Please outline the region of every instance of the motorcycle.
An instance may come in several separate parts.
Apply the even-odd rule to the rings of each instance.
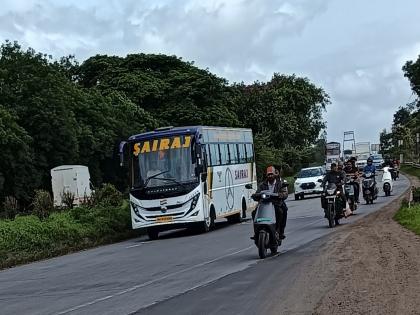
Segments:
[[[392,172],[395,171],[393,168],[387,166],[383,168],[382,183],[383,190],[385,194],[385,196],[390,196],[393,189],[393,177]]]
[[[356,191],[355,187],[356,183],[356,177],[352,175],[347,175],[345,179],[344,191],[345,191],[346,198],[349,204],[350,209],[353,213],[357,208],[356,197],[355,191]]]
[[[398,168],[394,168],[396,167],[392,168],[391,166],[390,171],[392,180],[395,180],[393,181],[397,180],[398,177],[399,179],[399,172]]]
[[[259,193],[252,194],[253,199],[258,202],[256,209],[255,216],[253,220],[254,236],[253,238],[258,249],[259,257],[263,260],[267,255],[268,248],[271,252],[273,254],[277,253],[278,248],[282,243],[279,232],[276,228],[276,216],[273,201],[278,200],[278,194],[267,191],[262,191]]]
[[[345,216],[343,209],[344,207],[342,200],[340,197],[341,192],[338,188],[334,183],[330,183],[324,190],[322,197],[325,203],[323,206],[325,214],[325,216],[328,220],[329,227],[332,228],[336,225],[339,225],[339,220]]]
[[[377,199],[378,193],[378,189],[376,185],[375,177],[375,173],[368,172],[362,175],[363,179],[362,182],[363,196],[366,202],[366,204],[373,204],[373,201]]]

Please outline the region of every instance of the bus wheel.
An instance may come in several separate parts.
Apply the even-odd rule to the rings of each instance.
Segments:
[[[147,231],[148,236],[150,240],[154,240],[158,239],[159,231],[155,228],[148,228]]]
[[[247,207],[246,202],[244,198],[242,200],[242,219],[245,219],[246,217],[246,215]]]
[[[215,224],[216,216],[215,209],[212,207],[211,206],[210,213],[210,218],[209,216],[210,222],[210,227],[209,225],[210,230],[213,230],[215,228]]]

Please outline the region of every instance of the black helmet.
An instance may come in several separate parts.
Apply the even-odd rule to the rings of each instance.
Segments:
[[[367,160],[367,162],[373,162],[373,160],[370,156]]]

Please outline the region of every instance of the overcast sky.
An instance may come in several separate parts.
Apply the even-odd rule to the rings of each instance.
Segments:
[[[72,54],[80,61],[97,54],[154,53],[174,54],[233,82],[268,81],[275,72],[305,76],[318,85],[323,87],[330,96],[332,102],[325,115],[328,126],[328,141],[343,141],[343,131],[354,129],[357,141],[377,142],[379,133],[384,128],[390,128],[393,115],[397,108],[413,99],[408,81],[404,78],[401,69],[406,60],[415,60],[420,53],[420,0],[354,0],[350,1],[330,0],[189,0],[109,1],[89,0],[79,1],[1,0],[0,15],[0,38],[2,42],[6,39],[19,41],[25,48],[29,46],[40,52],[51,54],[55,57]]]

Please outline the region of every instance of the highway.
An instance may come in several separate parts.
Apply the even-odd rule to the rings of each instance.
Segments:
[[[298,272],[299,262],[308,255],[316,255],[317,251],[327,239],[340,231],[341,226],[330,229],[321,209],[319,197],[295,201],[293,195],[288,198],[289,214],[285,240],[278,255],[262,260],[258,258],[257,250],[250,237],[252,233],[252,222],[248,221],[233,225],[223,221],[217,222],[216,230],[206,234],[193,234],[186,230],[163,232],[158,240],[150,241],[144,236],[126,241],[5,270],[0,272],[0,314],[175,314],[268,314],[282,302],[270,298],[272,291],[285,292],[293,281],[293,274]],[[347,225],[378,209],[403,193],[410,186],[407,178],[401,176],[394,184],[394,191],[391,197],[384,197],[383,191],[373,205],[361,204],[353,217],[341,220],[342,225]]]

